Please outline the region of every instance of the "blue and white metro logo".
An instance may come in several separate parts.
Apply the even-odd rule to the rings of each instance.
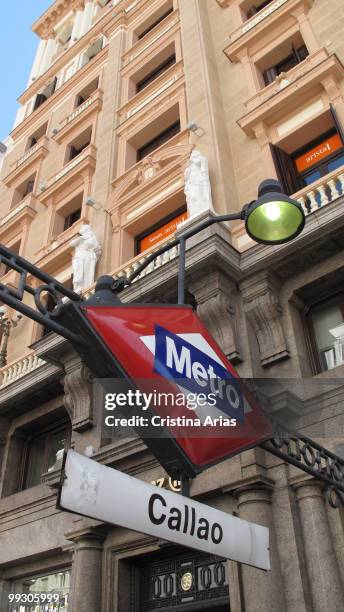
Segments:
[[[177,383],[180,389],[197,394],[205,394],[214,398],[213,404],[207,404],[202,410],[199,405],[196,410],[198,416],[203,420],[207,416],[225,416],[233,418],[242,423],[244,419],[244,413],[251,411],[241,391],[239,381],[225,368],[220,359],[201,333],[175,334],[156,324],[155,329],[155,336],[144,336],[140,338],[155,356],[154,365],[154,371],[164,377]]]

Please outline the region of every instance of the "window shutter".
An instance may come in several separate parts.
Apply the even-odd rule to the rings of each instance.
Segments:
[[[248,10],[246,16],[247,14],[247,19],[250,19],[253,15],[257,13],[259,9],[255,6],[253,4]]]
[[[47,98],[46,97],[43,93],[41,93],[37,95],[36,98],[33,111],[34,110],[35,110],[45,102]]]
[[[276,67],[271,67],[263,72],[263,78],[266,86],[273,82],[276,78],[278,74]]]
[[[309,54],[306,45],[301,45],[297,50],[296,48],[295,53],[297,57],[298,63],[302,62]]]
[[[330,104],[330,111],[336,128],[341,138],[343,144],[344,146],[344,132],[343,127],[339,119],[336,111],[332,104]]]
[[[299,180],[294,164],[292,160],[288,154],[278,147],[270,144],[272,154],[278,178],[281,184],[284,191],[288,196],[298,191],[302,187]]]

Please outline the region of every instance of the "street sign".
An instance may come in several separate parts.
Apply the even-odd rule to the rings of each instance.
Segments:
[[[174,441],[177,454],[183,454],[196,473],[245,449],[253,447],[272,436],[271,424],[242,384],[238,375],[199,318],[190,306],[135,305],[109,306],[86,305],[83,309],[86,319],[110,351],[116,361],[135,386],[153,397],[146,414],[155,423],[162,423],[163,433]],[[207,401],[191,410],[189,406],[177,403],[174,399],[181,393],[206,396]],[[164,466],[164,446],[141,428],[140,435],[150,439],[149,444]],[[166,404],[152,402],[158,392],[170,395],[170,402]],[[160,416],[160,421],[153,419],[154,415]]]
[[[269,529],[246,521],[175,493],[161,489],[106,466],[73,451],[69,450],[65,457],[63,482],[60,491],[58,503],[59,508],[166,540],[181,545],[267,570],[270,570],[269,549]]]

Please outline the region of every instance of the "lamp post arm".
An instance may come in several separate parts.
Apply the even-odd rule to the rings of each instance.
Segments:
[[[113,290],[117,291],[121,291],[125,286],[129,286],[142,272],[146,267],[165,252],[178,245],[180,246],[179,255],[178,291],[178,304],[184,304],[185,268],[185,244],[187,239],[192,237],[215,223],[237,220],[241,220],[245,218],[245,208],[241,212],[211,217],[187,231],[181,236],[175,239],[171,242],[163,246],[149,255],[136,269],[129,277],[119,279],[114,282]]]

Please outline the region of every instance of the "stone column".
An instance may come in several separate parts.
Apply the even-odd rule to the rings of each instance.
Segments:
[[[93,528],[86,529],[70,534],[66,534],[66,537],[75,542],[72,573],[71,596],[72,603],[71,612],[97,611],[101,609],[102,556],[103,550],[103,542],[105,538],[105,534]]]
[[[40,76],[42,74],[50,67],[52,58],[54,53],[56,49],[56,42],[54,38],[49,38],[45,47],[40,66],[39,72]]]
[[[11,582],[0,578],[0,609],[6,611],[4,610],[8,610],[9,604],[8,595],[10,594],[11,590]]]
[[[44,39],[41,39],[38,46],[35,57],[33,65],[31,71],[28,83],[28,87],[40,74],[40,67],[48,41]]]
[[[244,564],[241,567],[245,608],[245,612],[260,612],[264,611],[275,612],[285,612],[286,610],[283,584],[280,567],[280,563],[277,550],[273,525],[272,509],[271,505],[272,501],[272,487],[267,484],[257,482],[242,487],[236,490],[240,518],[268,527],[270,530],[270,552],[271,570],[267,572]]]
[[[79,6],[76,11],[74,19],[73,27],[72,31],[71,38],[73,42],[77,41],[80,36],[81,27],[82,23],[83,15],[83,11],[82,6]]]
[[[337,612],[343,608],[344,593],[339,573],[338,564],[335,554],[324,498],[322,494],[323,483],[309,479],[294,485],[299,512],[304,544],[305,556],[312,601],[312,612]]]
[[[93,6],[93,0],[86,0],[82,18],[81,28],[79,33],[79,37],[81,37],[90,29],[92,20]]]

